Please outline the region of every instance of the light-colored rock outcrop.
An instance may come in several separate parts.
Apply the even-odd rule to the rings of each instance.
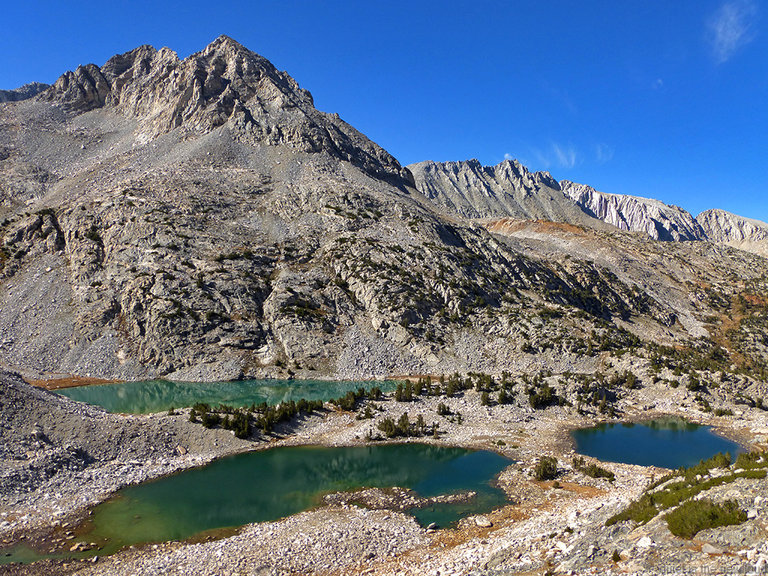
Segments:
[[[570,198],[589,214],[622,230],[644,232],[653,239],[677,241],[706,239],[706,235],[697,221],[686,211],[676,206],[668,205],[656,200],[626,195],[611,194],[600,192],[589,186],[564,180],[560,183],[563,193]]]
[[[726,244],[730,246],[768,257],[768,223],[739,216],[720,209],[712,209],[701,213],[696,218],[711,241]]]

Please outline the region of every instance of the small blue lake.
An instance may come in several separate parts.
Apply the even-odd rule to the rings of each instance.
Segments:
[[[662,418],[638,423],[608,423],[589,428],[575,430],[571,433],[578,453],[593,457],[603,461],[649,466],[655,466],[673,469],[691,466],[720,452],[724,453],[729,452],[732,456],[745,451],[739,444],[715,434],[710,427],[690,423],[678,418]]]
[[[367,390],[377,386],[385,393],[393,391],[396,387],[396,381],[334,381],[312,380],[254,380],[211,382],[176,382],[164,380],[145,381],[83,386],[61,389],[56,392],[75,400],[100,406],[110,412],[144,414],[166,411],[172,408],[188,407],[200,402],[212,405],[225,404],[239,407],[265,402],[271,405],[300,399],[325,401],[342,396],[361,387]]]

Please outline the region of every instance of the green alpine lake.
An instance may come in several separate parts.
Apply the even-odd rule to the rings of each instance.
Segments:
[[[271,405],[300,399],[325,401],[342,396],[361,387],[368,389],[378,387],[385,393],[393,391],[397,383],[393,381],[334,381],[312,380],[266,380],[253,380],[212,382],[178,382],[163,380],[156,380],[82,386],[62,389],[56,392],[72,399],[101,407],[112,413],[124,413],[145,414],[166,411],[172,408],[181,408],[191,406],[199,402],[213,405],[224,404],[240,407],[265,402]]]
[[[77,557],[111,554],[125,546],[145,543],[187,539],[211,530],[275,520],[319,506],[324,494],[370,487],[408,487],[424,498],[441,495],[475,491],[477,496],[463,502],[443,503],[409,510],[423,526],[433,522],[445,527],[465,516],[488,512],[505,504],[507,500],[503,491],[494,485],[494,478],[514,461],[495,453],[413,443],[353,447],[285,447],[245,453],[220,459],[206,466],[185,471],[168,477],[123,489],[116,496],[94,508],[85,531],[79,531],[78,541],[97,542],[102,550],[65,555]],[[28,561],[44,558],[24,548],[5,550],[0,563]]]
[[[602,461],[649,466],[655,466],[673,469],[691,466],[720,452],[724,453],[728,452],[733,456],[745,450],[738,444],[715,434],[710,427],[694,424],[678,418],[661,418],[637,423],[608,423],[589,428],[574,430],[572,436],[578,453],[593,457]]]

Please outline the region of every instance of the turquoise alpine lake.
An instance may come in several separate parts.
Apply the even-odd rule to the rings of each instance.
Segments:
[[[207,403],[213,406],[224,404],[240,407],[265,402],[271,405],[300,399],[325,401],[342,396],[361,387],[367,390],[377,386],[384,392],[394,391],[397,383],[393,381],[331,381],[298,380],[250,380],[196,383],[157,380],[83,386],[61,389],[56,392],[75,400],[100,406],[110,412],[144,414],[166,411],[172,408],[188,407],[198,403]]]
[[[505,493],[493,483],[497,475],[514,461],[493,452],[407,443],[350,447],[285,447],[245,453],[220,459],[206,466],[185,471],[168,477],[123,489],[113,498],[95,507],[84,530],[78,530],[77,541],[96,542],[102,549],[83,553],[66,553],[66,557],[81,557],[110,554],[125,546],[190,538],[213,530],[275,520],[319,506],[324,494],[370,487],[400,487],[412,489],[423,498],[474,491],[477,496],[461,502],[433,504],[427,507],[408,510],[423,526],[433,522],[445,527],[467,515],[486,513],[507,503]],[[0,563],[41,559],[47,556],[35,556],[27,549],[18,548],[2,551],[9,555],[0,559]]]
[[[710,427],[694,424],[678,418],[662,418],[638,423],[609,423],[590,428],[574,430],[572,436],[578,453],[593,457],[603,461],[649,466],[655,466],[673,469],[691,466],[720,452],[724,453],[728,452],[733,456],[744,451],[740,445],[714,433]]]

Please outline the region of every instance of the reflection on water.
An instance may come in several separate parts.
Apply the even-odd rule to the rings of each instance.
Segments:
[[[395,389],[396,383],[392,381],[333,381],[311,380],[253,380],[195,383],[160,380],[147,381],[94,385],[62,389],[57,392],[72,399],[100,406],[113,413],[151,413],[191,406],[199,402],[217,405],[221,403],[240,407],[265,402],[271,405],[298,399],[326,401],[362,387],[369,389],[377,385],[384,393]]]
[[[713,433],[709,427],[694,424],[679,418],[667,417],[638,423],[608,423],[589,428],[576,430],[572,432],[577,452],[605,461],[609,461],[647,466],[656,466],[674,469],[683,466],[690,466],[719,452],[728,452],[733,456],[743,450],[738,444]]]
[[[248,453],[221,459],[207,466],[182,472],[176,475],[121,490],[116,497],[94,508],[86,532],[76,541],[97,542],[102,550],[73,556],[101,555],[113,553],[122,547],[142,543],[186,539],[207,531],[250,523],[276,520],[318,506],[324,494],[366,487],[408,487],[423,497],[470,491],[476,491],[478,496],[466,502],[439,504],[411,511],[424,526],[434,521],[443,527],[467,515],[487,512],[506,503],[505,493],[493,485],[493,479],[513,461],[495,453],[412,443],[408,444],[329,448],[323,447],[284,447]],[[12,561],[22,561],[22,550],[16,550]]]

